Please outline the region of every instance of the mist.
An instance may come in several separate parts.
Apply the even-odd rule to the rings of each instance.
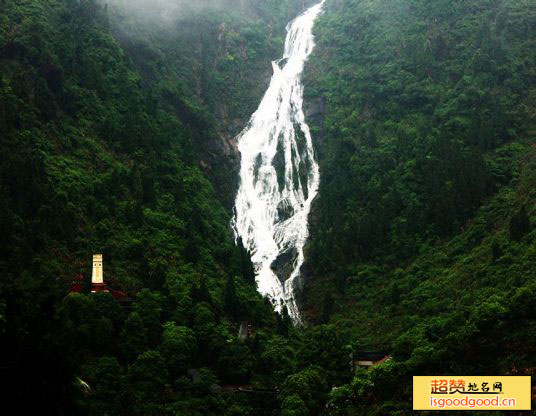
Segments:
[[[127,15],[140,20],[163,24],[172,22],[192,15],[200,12],[229,10],[245,12],[251,10],[252,0],[101,0],[102,3],[106,5],[115,13],[122,15]]]

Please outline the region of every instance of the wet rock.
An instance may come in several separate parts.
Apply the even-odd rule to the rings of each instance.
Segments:
[[[271,268],[278,278],[283,285],[289,278],[293,270],[294,263],[296,259],[298,253],[295,247],[292,247],[280,253],[278,257],[271,263]]]

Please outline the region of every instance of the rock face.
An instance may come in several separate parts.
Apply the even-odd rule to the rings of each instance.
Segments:
[[[215,115],[216,123],[216,130],[215,134],[211,136],[206,145],[200,153],[202,157],[200,162],[204,172],[214,185],[217,193],[227,209],[231,210],[233,205],[236,192],[238,188],[240,163],[240,154],[237,146],[236,137],[247,123],[250,115],[247,115],[231,117],[230,114],[234,112],[231,108],[232,103],[218,102],[216,105],[216,111]],[[259,87],[259,91],[266,89],[269,84],[271,77],[269,61],[267,58],[267,69],[260,78]],[[258,92],[258,100],[260,101],[263,92]],[[255,110],[252,108],[251,113]]]
[[[192,150],[202,170],[212,183],[219,198],[230,212],[238,185],[238,172],[240,157],[234,139],[246,125],[268,86],[273,72],[271,62],[279,57],[283,46],[286,24],[305,6],[303,0],[282,0],[279,8],[272,8],[266,5],[264,0],[232,0],[188,2],[181,0],[176,4],[180,4],[184,12],[169,15],[162,23],[162,12],[155,10],[147,15],[136,8],[136,2],[123,3],[118,0],[112,0],[119,17],[112,17],[112,24],[125,50],[142,76],[142,83],[158,91],[160,100],[165,101],[171,111],[189,114],[186,118],[193,123],[187,127],[192,133]],[[157,48],[147,45],[147,39],[158,37]],[[123,18],[132,20],[130,27],[121,23]]]
[[[304,102],[304,111],[307,122],[312,126],[317,126],[322,127],[325,114],[325,103],[323,98],[313,98],[311,99],[306,99]]]
[[[325,101],[323,97],[313,97],[305,95],[303,105],[306,123],[314,129],[313,140],[316,150],[323,139],[323,133],[324,121],[327,111]],[[308,250],[308,241],[304,247],[304,262],[301,268],[299,278],[295,279],[294,286],[296,302],[299,309],[303,311],[303,307],[305,302],[304,295],[305,288],[309,285],[315,273],[309,261]],[[311,206],[311,210],[309,216],[309,227],[312,234],[318,225],[318,219],[320,214],[319,209],[319,201],[322,196],[319,192]],[[304,86],[306,92],[307,90],[307,82],[313,74],[307,72],[306,66],[306,75],[304,81]]]
[[[290,276],[293,270],[293,264],[297,257],[298,253],[295,247],[291,247],[286,250],[280,253],[275,260],[271,263],[271,268],[278,278],[283,285]]]
[[[219,72],[219,76],[225,76],[240,80],[237,90],[231,93],[234,98],[212,97],[213,92],[201,88],[198,93],[198,98],[212,107],[215,121],[215,132],[202,147],[200,152],[202,168],[214,185],[220,199],[229,210],[232,208],[239,182],[240,155],[237,147],[236,136],[244,129],[270,83],[273,74],[272,61],[280,56],[284,31],[287,22],[305,9],[318,2],[318,0],[286,0],[284,4],[290,14],[284,18],[264,15],[260,18],[266,21],[266,44],[259,43],[253,50],[246,36],[239,41],[229,39],[240,38],[241,28],[225,22],[218,23],[213,42],[217,52],[210,62],[203,62],[200,74],[207,72]],[[236,63],[237,73],[226,74],[220,65],[231,55]],[[286,58],[279,61],[280,69],[288,62]],[[244,3],[241,9],[248,10]],[[204,83],[199,78],[199,84]]]

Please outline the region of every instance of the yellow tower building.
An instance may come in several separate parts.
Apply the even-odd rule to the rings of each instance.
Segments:
[[[94,254],[93,257],[92,279],[92,284],[95,285],[95,284],[100,285],[104,283],[103,276],[103,267],[102,254]]]

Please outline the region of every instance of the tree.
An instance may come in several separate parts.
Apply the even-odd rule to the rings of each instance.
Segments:
[[[334,388],[330,391],[328,401],[326,406],[327,410],[327,414],[330,416],[344,416],[348,415],[348,409],[351,405],[354,399],[354,395],[350,386],[348,385],[345,385]]]
[[[497,261],[498,259],[504,255],[504,253],[498,241],[494,240],[492,243],[491,248],[492,257],[493,261]]]
[[[242,310],[239,299],[236,292],[235,279],[232,274],[229,274],[226,283],[224,295],[224,307],[227,313],[229,313],[232,318],[236,320],[239,319],[242,314]]]
[[[134,311],[137,312],[139,317],[142,321],[149,344],[153,346],[157,345],[160,339],[161,329],[161,324],[160,319],[162,311],[162,295],[158,292],[152,292],[148,289],[143,289],[137,294],[134,306]]]
[[[133,311],[128,316],[124,323],[123,328],[120,334],[120,350],[127,361],[131,362],[149,347],[146,336],[147,331],[141,318],[137,312]]]
[[[296,365],[295,358],[295,352],[288,339],[277,335],[275,335],[264,344],[264,349],[261,354],[260,359],[260,369],[262,373],[271,374],[272,382],[277,386],[281,386],[287,376],[293,373]]]
[[[163,402],[168,376],[164,358],[158,351],[151,350],[143,353],[139,356],[133,364],[128,367],[127,381],[130,394],[131,404],[135,415],[158,415],[162,411],[159,405]]]
[[[205,302],[210,303],[212,302],[212,298],[209,290],[206,276],[203,273],[199,278],[199,286],[194,285],[192,286],[191,297],[195,302]]]
[[[339,384],[347,380],[349,376],[348,367],[348,352],[346,344],[334,325],[318,325],[307,330],[304,335],[304,341],[298,353],[299,360],[310,365],[315,365],[323,369],[327,379],[333,384]]]
[[[510,235],[513,240],[518,241],[526,234],[530,231],[531,224],[525,206],[523,206],[511,217],[509,227],[510,231]]]
[[[246,250],[244,246],[241,238],[237,238],[237,245],[240,256],[242,275],[246,281],[250,282],[254,282],[256,276],[250,253]]]
[[[297,395],[293,394],[288,396],[283,399],[281,407],[281,416],[307,416],[310,414],[304,401]]]
[[[97,317],[94,322],[91,329],[91,344],[94,350],[103,353],[112,353],[114,349],[114,338],[115,332],[112,321],[105,317]]]
[[[82,349],[91,345],[92,330],[93,322],[95,315],[93,312],[94,305],[93,298],[86,295],[76,293],[72,293],[63,300],[61,307],[61,311],[69,336],[73,341],[74,345],[78,345]]]
[[[92,414],[117,414],[119,410],[122,385],[123,370],[115,357],[104,356],[97,359],[95,363],[92,363],[86,371],[89,373],[87,380],[93,394],[87,400],[87,406],[93,409]]]
[[[194,306],[192,327],[198,342],[198,353],[200,358],[207,360],[215,359],[215,358],[220,352],[217,347],[218,343],[213,340],[217,338],[216,327],[217,319],[210,305],[204,301]]]
[[[326,292],[324,295],[322,311],[322,317],[321,319],[323,323],[328,323],[331,315],[332,314],[335,303],[335,302],[331,293],[332,292]]]
[[[0,335],[4,335],[6,326],[6,313],[5,315],[6,306],[4,302],[2,301],[0,301]]]
[[[95,315],[109,319],[112,322],[115,329],[119,329],[121,325],[125,318],[121,307],[117,301],[113,297],[110,293],[101,292],[93,295],[93,299],[94,303],[94,313]]]
[[[280,396],[282,403],[288,406],[289,415],[293,414],[292,411],[299,412],[295,415],[301,415],[303,410],[302,402],[309,414],[320,414],[328,390],[326,380],[322,377],[323,371],[317,367],[309,367],[309,368],[288,376],[283,385],[281,391]]]
[[[289,332],[289,330],[292,326],[292,322],[290,317],[286,306],[283,306],[281,312],[281,313],[276,316],[277,322],[277,329],[278,333],[284,336],[288,336]]]
[[[239,384],[246,383],[252,375],[254,368],[255,360],[250,350],[247,345],[237,339],[233,339],[231,343],[230,341],[220,353],[218,361],[219,377],[225,382]]]
[[[196,350],[196,339],[193,332],[189,327],[179,326],[172,322],[168,322],[163,325],[162,339],[159,350],[166,362],[166,366],[173,379],[184,373],[187,368],[193,364],[193,357]]]

